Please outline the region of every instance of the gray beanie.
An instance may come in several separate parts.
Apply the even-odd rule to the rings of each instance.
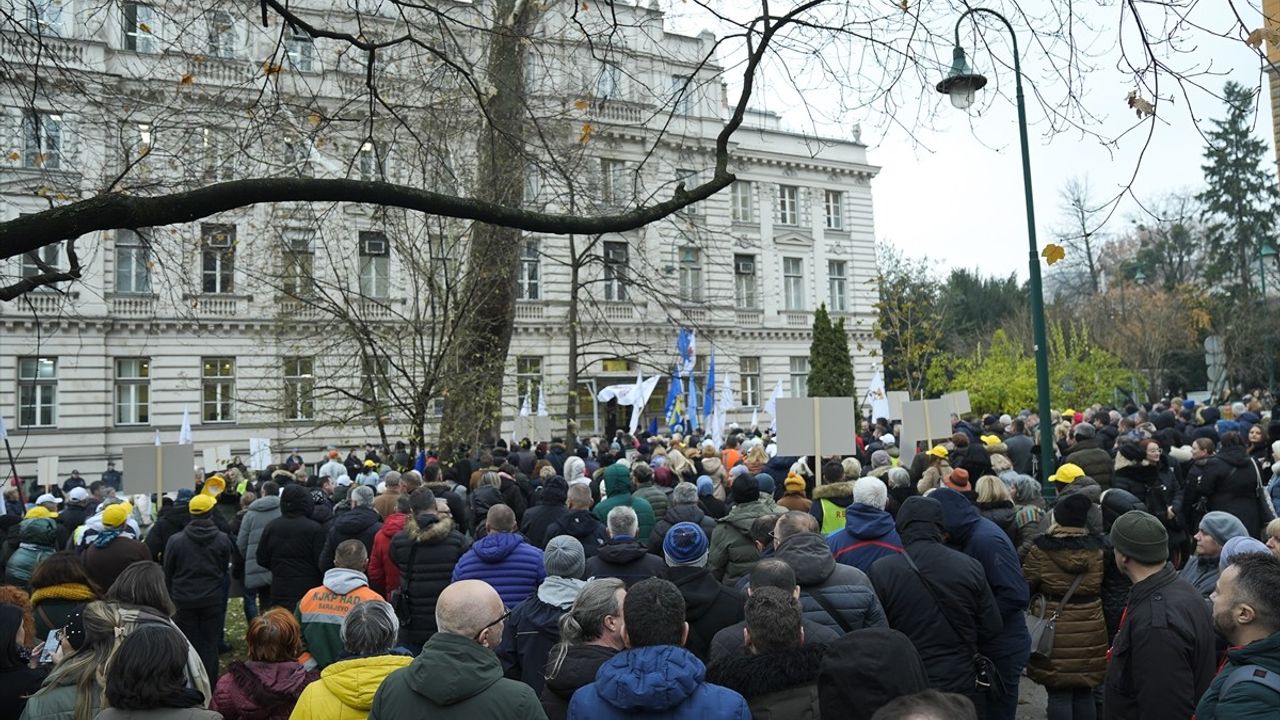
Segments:
[[[549,541],[543,553],[545,570],[548,576],[553,576],[571,578],[581,578],[585,570],[585,556],[583,547],[579,540],[570,535],[561,535],[553,538]]]
[[[1168,534],[1162,523],[1152,515],[1139,510],[1133,510],[1126,513],[1116,520],[1112,527],[1110,538],[1115,550],[1141,563],[1148,564],[1164,563],[1168,558]]]
[[[1245,536],[1249,534],[1242,522],[1237,518],[1229,513],[1221,511],[1212,511],[1205,514],[1200,522],[1199,529],[1213,537],[1221,545],[1225,545],[1228,540],[1234,537]]]

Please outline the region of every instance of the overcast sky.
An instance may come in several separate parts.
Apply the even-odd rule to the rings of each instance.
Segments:
[[[883,168],[873,184],[877,241],[890,241],[909,255],[934,259],[940,272],[952,267],[979,268],[986,274],[1027,276],[1027,240],[1016,114],[1008,47],[992,24],[981,32],[992,49],[967,47],[971,61],[992,83],[968,114],[954,108],[931,87],[944,75],[941,68],[926,86],[917,76],[903,76],[902,94],[918,97],[915,105],[934,103],[937,111],[926,122],[903,120],[916,134],[915,139],[883,117],[861,111],[862,140],[869,145],[870,162]],[[1050,133],[1043,109],[1028,96],[1031,154],[1039,248],[1053,240],[1052,231],[1062,226],[1059,191],[1073,177],[1087,178],[1099,203],[1115,196],[1131,183],[1135,194],[1143,201],[1172,191],[1202,188],[1203,129],[1224,112],[1220,100],[1188,84],[1178,87],[1166,76],[1160,93],[1176,95],[1175,100],[1158,102],[1153,137],[1144,152],[1151,121],[1139,124],[1124,98],[1138,85],[1128,70],[1122,72],[1115,26],[1121,11],[1112,4],[1074,4],[1097,32],[1089,42],[1093,72],[1088,75],[1081,103],[1096,118],[1089,128],[1114,142],[1113,147],[1079,132]],[[1254,130],[1272,146],[1270,100],[1255,52],[1240,40],[1217,38],[1205,32],[1187,31],[1196,44],[1176,59],[1186,67],[1193,65],[1221,74],[1196,78],[1216,93],[1228,79],[1263,90]],[[848,138],[853,118],[846,113],[839,123],[815,122],[809,110],[834,100],[808,88],[801,103],[790,86],[776,80],[763,83],[752,104],[781,113],[788,128]],[[1212,32],[1232,32],[1236,17],[1226,1],[1195,3],[1190,20]],[[1034,82],[1043,82],[1048,63],[1023,32],[1024,73]],[[1123,200],[1102,232],[1121,233],[1141,211],[1132,200]],[[1246,24],[1261,25],[1261,13],[1246,0],[1233,0]],[[664,3],[680,30],[688,29],[691,18],[678,17],[685,4]],[[1137,3],[1149,25],[1159,25],[1153,4]],[[1137,36],[1125,37],[1131,54],[1136,53]],[[1061,95],[1061,88],[1039,87],[1047,95]],[[1023,0],[1028,8],[1050,0]],[[942,58],[949,62],[950,47],[941,47]],[[998,84],[1004,95],[997,97],[991,88]]]

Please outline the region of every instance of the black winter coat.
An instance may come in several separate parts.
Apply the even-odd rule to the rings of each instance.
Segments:
[[[963,468],[968,472],[972,482],[983,476],[993,474],[990,457],[986,449],[979,444],[971,443],[966,448],[953,451],[950,459],[953,468]]]
[[[666,565],[662,559],[649,553],[646,547],[632,538],[621,536],[617,538],[612,538],[602,546],[594,556],[587,560],[585,578],[606,578],[610,577],[622,579],[628,587],[641,580],[654,577],[665,577]]]
[[[870,577],[891,627],[907,635],[919,653],[928,675],[930,687],[970,695],[975,688],[974,654],[979,646],[990,642],[1000,634],[1003,624],[982,565],[977,560],[942,544],[943,513],[940,503],[929,498],[911,497],[899,509],[897,524],[906,552],[881,558],[872,567]],[[907,561],[908,555],[920,570],[918,575]]]
[[[382,526],[382,517],[371,507],[358,507],[349,509],[336,517],[329,528],[326,542],[321,557],[321,569],[326,571],[334,567],[334,556],[338,545],[347,540],[353,539],[360,540],[365,547],[367,555],[372,555],[372,551],[374,538]]]
[[[1160,519],[1166,518],[1166,511],[1168,504],[1160,478],[1158,469],[1155,465],[1136,464],[1115,469],[1112,479],[1112,488],[1126,491],[1138,498],[1143,503],[1145,511]]]
[[[545,682],[544,674],[549,652],[559,640],[559,621],[564,611],[539,599],[535,593],[513,609],[505,624],[503,638],[495,652],[503,665],[506,677],[524,682],[541,696]]]
[[[165,548],[163,565],[168,589],[175,606],[179,608],[201,608],[225,604],[224,587],[234,546],[227,534],[218,529],[209,517],[191,520],[182,531],[170,538]]]
[[[1114,638],[1106,674],[1104,703],[1107,720],[1151,720],[1190,717],[1215,674],[1215,638],[1209,611],[1199,591],[1178,576],[1171,566],[1166,565],[1164,569],[1133,586],[1130,592],[1126,620]]]
[[[552,538],[561,535],[571,535],[580,541],[583,546],[585,556],[588,560],[595,556],[608,540],[607,532],[604,524],[589,510],[572,510],[559,519],[549,525],[545,534],[545,539],[548,543]]]
[[[435,610],[440,593],[450,584],[455,565],[469,546],[467,539],[455,529],[452,520],[425,513],[407,521],[405,528],[391,540],[391,558],[401,570],[400,595],[395,607],[402,625],[402,639],[417,644],[423,643],[436,633]]]
[[[567,494],[567,485],[563,479],[553,477],[543,486],[538,494],[537,504],[527,509],[520,522],[519,529],[529,542],[539,548],[544,548],[549,539],[548,530],[551,525],[569,513],[568,509],[565,505]]]
[[[1198,497],[1208,498],[1208,511],[1224,511],[1240,519],[1248,531],[1250,537],[1260,538],[1264,518],[1259,514],[1259,505],[1256,491],[1259,481],[1256,465],[1242,447],[1225,447],[1207,461],[1195,492]]]
[[[1104,490],[1114,485],[1113,474],[1114,463],[1111,454],[1101,447],[1097,439],[1081,439],[1071,446],[1065,458],[1065,462],[1075,464],[1081,468],[1087,475],[1097,481]]]
[[[835,562],[824,537],[817,533],[802,533],[789,537],[778,546],[773,557],[786,563],[794,569],[801,594],[800,600],[804,618],[820,623],[841,636],[848,631],[870,627],[886,627],[887,623],[884,611],[868,576],[857,568]],[[834,617],[817,598],[820,593],[827,603],[840,617]]]
[[[667,533],[674,525],[684,521],[699,524],[709,539],[716,525],[715,519],[709,516],[702,508],[695,504],[672,504],[667,509],[665,514],[657,520],[648,540],[648,551],[659,556],[664,556],[662,547]]]
[[[999,501],[990,503],[977,503],[977,507],[981,515],[994,523],[1001,528],[1014,544],[1016,548],[1018,544],[1017,530],[1015,519],[1015,509],[1012,501]]]
[[[489,509],[495,505],[504,504],[504,498],[499,490],[490,485],[478,487],[470,493],[469,498],[472,536],[477,539],[484,536],[486,529],[486,520]]]
[[[677,586],[685,600],[686,614],[689,630],[685,647],[705,663],[709,661],[711,641],[719,631],[743,620],[745,597],[736,590],[723,586],[704,568],[681,566],[666,569],[666,578]]]
[[[554,655],[548,658],[545,676],[545,687],[541,694],[542,707],[550,720],[563,720],[567,718],[568,706],[573,694],[580,688],[595,681],[597,672],[602,665],[617,654],[618,650],[600,645],[584,645],[570,646],[559,668],[553,672],[555,661]]]
[[[282,516],[271,521],[265,528],[257,549],[257,563],[272,572],[271,604],[293,610],[300,599],[311,589],[321,585],[323,574],[320,567],[320,558],[326,542],[326,534],[321,525],[311,518],[313,503],[308,493],[300,486],[288,486],[281,494]],[[293,492],[294,488],[302,492]]]
[[[159,563],[163,563],[163,554],[169,539],[183,529],[191,519],[187,501],[182,501],[171,506],[160,514],[156,522],[146,534],[145,541],[153,559]],[[218,512],[209,512],[209,517],[220,530],[229,534],[230,528],[226,520]]]

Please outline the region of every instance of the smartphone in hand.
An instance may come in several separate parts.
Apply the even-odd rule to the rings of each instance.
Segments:
[[[58,636],[59,629],[51,629],[47,636],[41,653],[39,659],[39,664],[50,664],[53,660],[53,654],[60,644]]]

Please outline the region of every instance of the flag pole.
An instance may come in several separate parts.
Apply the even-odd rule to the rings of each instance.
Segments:
[[[18,474],[16,468],[16,463],[7,434],[4,440],[4,444],[11,469],[12,476],[18,491],[19,500],[25,508],[26,498],[22,480]]]

